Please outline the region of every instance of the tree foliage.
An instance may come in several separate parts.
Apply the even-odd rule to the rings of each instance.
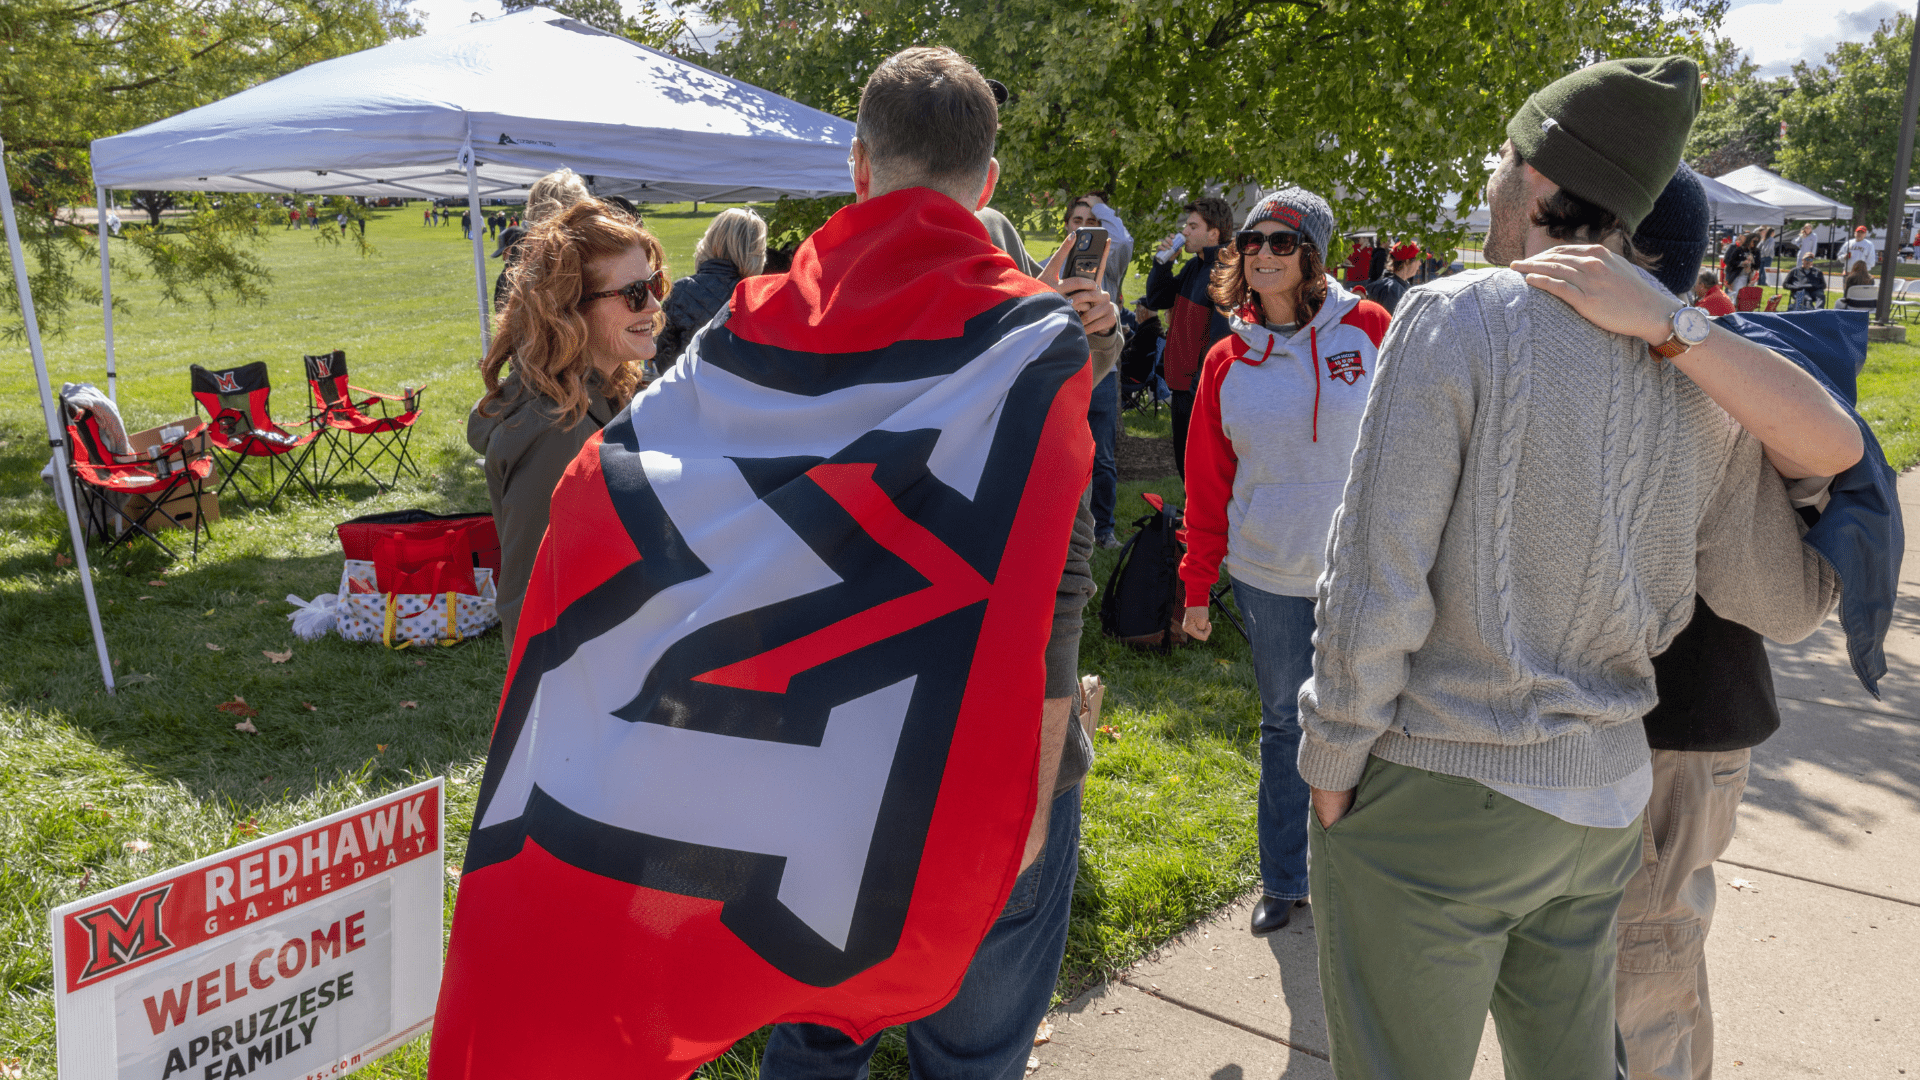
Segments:
[[[666,14],[651,5],[634,16],[626,14],[619,0],[502,0],[503,9],[513,11],[533,6],[546,7],[601,30],[618,35],[666,52],[674,52],[678,41],[687,29],[683,19]]]
[[[1689,164],[1704,175],[1717,176],[1754,164],[1771,168],[1780,148],[1779,115],[1782,102],[1791,89],[1791,82],[1785,78],[1765,79],[1758,74],[1758,66],[1723,40],[1710,65],[1705,105],[1695,124],[1684,155]]]
[[[48,333],[59,333],[76,303],[99,303],[99,287],[75,265],[97,257],[89,160],[90,142],[209,103],[319,60],[375,46],[418,29],[399,0],[7,0],[0,4],[0,132],[40,318]],[[262,217],[246,198],[211,199],[175,196],[195,211],[164,228],[134,224],[123,230],[113,262],[116,276],[156,275],[168,300],[259,300],[270,277],[251,249]],[[10,260],[6,261],[2,305],[18,314]],[[9,320],[0,330],[17,335],[18,321]]]
[[[1819,67],[1799,62],[1793,69],[1794,88],[1779,110],[1788,130],[1778,160],[1782,175],[1853,206],[1855,222],[1877,222],[1885,216],[1896,153],[1914,25],[1913,16],[1902,13],[1891,23],[1883,22],[1866,43],[1840,42]]]
[[[704,19],[736,28],[706,61],[727,73],[841,116],[853,117],[864,78],[888,54],[916,43],[949,45],[1011,89],[997,150],[1004,172],[995,205],[1017,219],[1047,217],[1073,193],[1106,188],[1138,236],[1172,227],[1178,206],[1190,196],[1293,181],[1329,197],[1343,230],[1375,226],[1437,242],[1454,239],[1442,206],[1448,194],[1476,203],[1485,177],[1484,157],[1504,140],[1504,122],[1530,91],[1596,58],[1684,51],[1704,59],[1725,0],[1682,0],[1678,11],[1658,0],[1206,0],[952,0],[932,6],[915,0],[694,0]]]

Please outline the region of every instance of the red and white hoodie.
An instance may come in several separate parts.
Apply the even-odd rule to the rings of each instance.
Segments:
[[[1327,299],[1313,320],[1286,338],[1238,317],[1231,319],[1232,335],[1214,343],[1203,362],[1189,427],[1186,454],[1185,555],[1179,568],[1189,606],[1205,606],[1223,560],[1232,578],[1278,595],[1311,596],[1324,565],[1327,534],[1342,498],[1371,383],[1378,348],[1390,320],[1385,308],[1345,290],[1329,275]]]

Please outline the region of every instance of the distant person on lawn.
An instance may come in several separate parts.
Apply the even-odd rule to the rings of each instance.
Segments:
[[[1801,254],[1798,266],[1787,275],[1782,286],[1794,294],[1790,310],[1811,310],[1825,307],[1827,286],[1825,273],[1815,266],[1815,252],[1808,250]]]
[[[617,209],[590,198],[576,202],[534,227],[523,243],[507,305],[480,369],[487,391],[470,413],[467,430],[469,447],[484,455],[490,502],[501,544],[501,570],[497,606],[511,644],[537,550],[548,525],[549,500],[563,472],[589,437],[614,418],[641,385],[644,364],[654,355],[661,301],[669,287],[665,257],[659,241]]]
[[[722,211],[709,224],[694,253],[695,272],[674,282],[673,294],[663,308],[665,323],[652,366],[660,372],[674,364],[698,331],[706,326],[731,296],[735,285],[743,278],[761,274],[766,262],[767,224],[755,211],[746,208],[732,208]]]
[[[1231,237],[1233,209],[1223,198],[1207,196],[1186,204],[1183,228],[1165,240],[1155,254],[1144,286],[1143,301],[1151,309],[1168,311],[1162,376],[1172,392],[1171,419],[1173,449],[1177,470],[1184,476],[1186,442],[1197,379],[1202,361],[1213,344],[1231,334],[1227,317],[1216,309],[1209,294],[1221,247]],[[1191,256],[1176,273],[1172,264],[1181,251]]]
[[[1735,313],[1735,305],[1721,289],[1719,276],[1711,270],[1702,270],[1699,274],[1692,291],[1696,306],[1700,307],[1710,315],[1716,317]]]

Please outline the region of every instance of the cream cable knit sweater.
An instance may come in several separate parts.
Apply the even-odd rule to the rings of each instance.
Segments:
[[[1301,689],[1301,773],[1315,787],[1341,791],[1356,785],[1369,757],[1479,780],[1544,787],[1591,787],[1615,782],[1649,760],[1641,718],[1656,702],[1651,661],[1690,619],[1696,590],[1720,613],[1781,642],[1811,634],[1838,600],[1839,583],[1830,566],[1798,539],[1803,529],[1759,443],[1672,365],[1653,362],[1643,341],[1603,332],[1511,271],[1490,269],[1445,279],[1407,294],[1383,344],[1343,500],[1329,537],[1328,568],[1319,581],[1313,677]]]

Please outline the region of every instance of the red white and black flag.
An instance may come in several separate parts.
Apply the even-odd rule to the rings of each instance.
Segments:
[[[1090,470],[1088,346],[1068,302],[1018,271],[956,202],[921,188],[847,207],[796,252],[791,274],[748,279],[675,367],[587,445],[562,480],[526,599],[461,882],[432,1050],[434,1080],[554,1076],[680,1077],[776,1019],[833,1024],[858,1038],[932,1012],[951,998],[1015,880],[1035,800],[1045,647],[1074,515]]]

